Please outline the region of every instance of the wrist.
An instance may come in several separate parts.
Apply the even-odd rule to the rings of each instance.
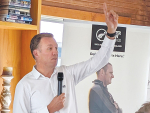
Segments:
[[[47,108],[49,112],[50,113],[55,113],[51,110],[53,109],[49,106],[51,105],[48,105]]]
[[[107,32],[106,36],[110,39],[112,40],[115,39],[116,33],[117,32],[111,33],[109,33]]]
[[[107,32],[107,33],[112,34],[116,32],[117,31],[113,29],[109,29],[108,27]]]
[[[116,31],[115,33],[111,33],[111,34],[107,32],[107,36],[111,37],[115,37],[116,35]]]
[[[107,38],[108,38],[112,40],[116,39],[114,38],[116,37],[111,37],[106,34]]]

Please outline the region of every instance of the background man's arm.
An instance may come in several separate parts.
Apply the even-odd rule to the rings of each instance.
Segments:
[[[103,113],[103,105],[104,105],[98,94],[93,90],[91,88],[89,98],[89,109],[90,113]]]

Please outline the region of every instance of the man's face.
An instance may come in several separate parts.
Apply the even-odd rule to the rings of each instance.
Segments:
[[[49,37],[45,37],[43,38],[42,38],[38,46],[38,50],[37,48],[38,53],[37,62],[40,64],[44,64],[46,66],[50,67],[55,68],[55,67],[57,64],[58,56],[58,52],[57,50],[58,46],[56,42],[53,38]]]
[[[114,79],[113,70],[113,69],[111,65],[107,65],[107,71],[105,72],[104,70],[104,81],[103,81],[105,86],[109,85],[110,83],[111,85],[111,81],[113,77]]]

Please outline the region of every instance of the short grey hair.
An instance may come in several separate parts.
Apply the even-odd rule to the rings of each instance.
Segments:
[[[96,72],[97,76],[102,68],[106,73],[107,69],[108,64],[109,65],[113,66],[112,65],[111,63],[107,63],[106,65]]]

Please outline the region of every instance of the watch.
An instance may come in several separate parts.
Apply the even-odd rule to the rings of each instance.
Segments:
[[[110,37],[115,37],[116,35],[116,31],[115,33],[111,33],[111,34],[107,32],[107,35]]]

